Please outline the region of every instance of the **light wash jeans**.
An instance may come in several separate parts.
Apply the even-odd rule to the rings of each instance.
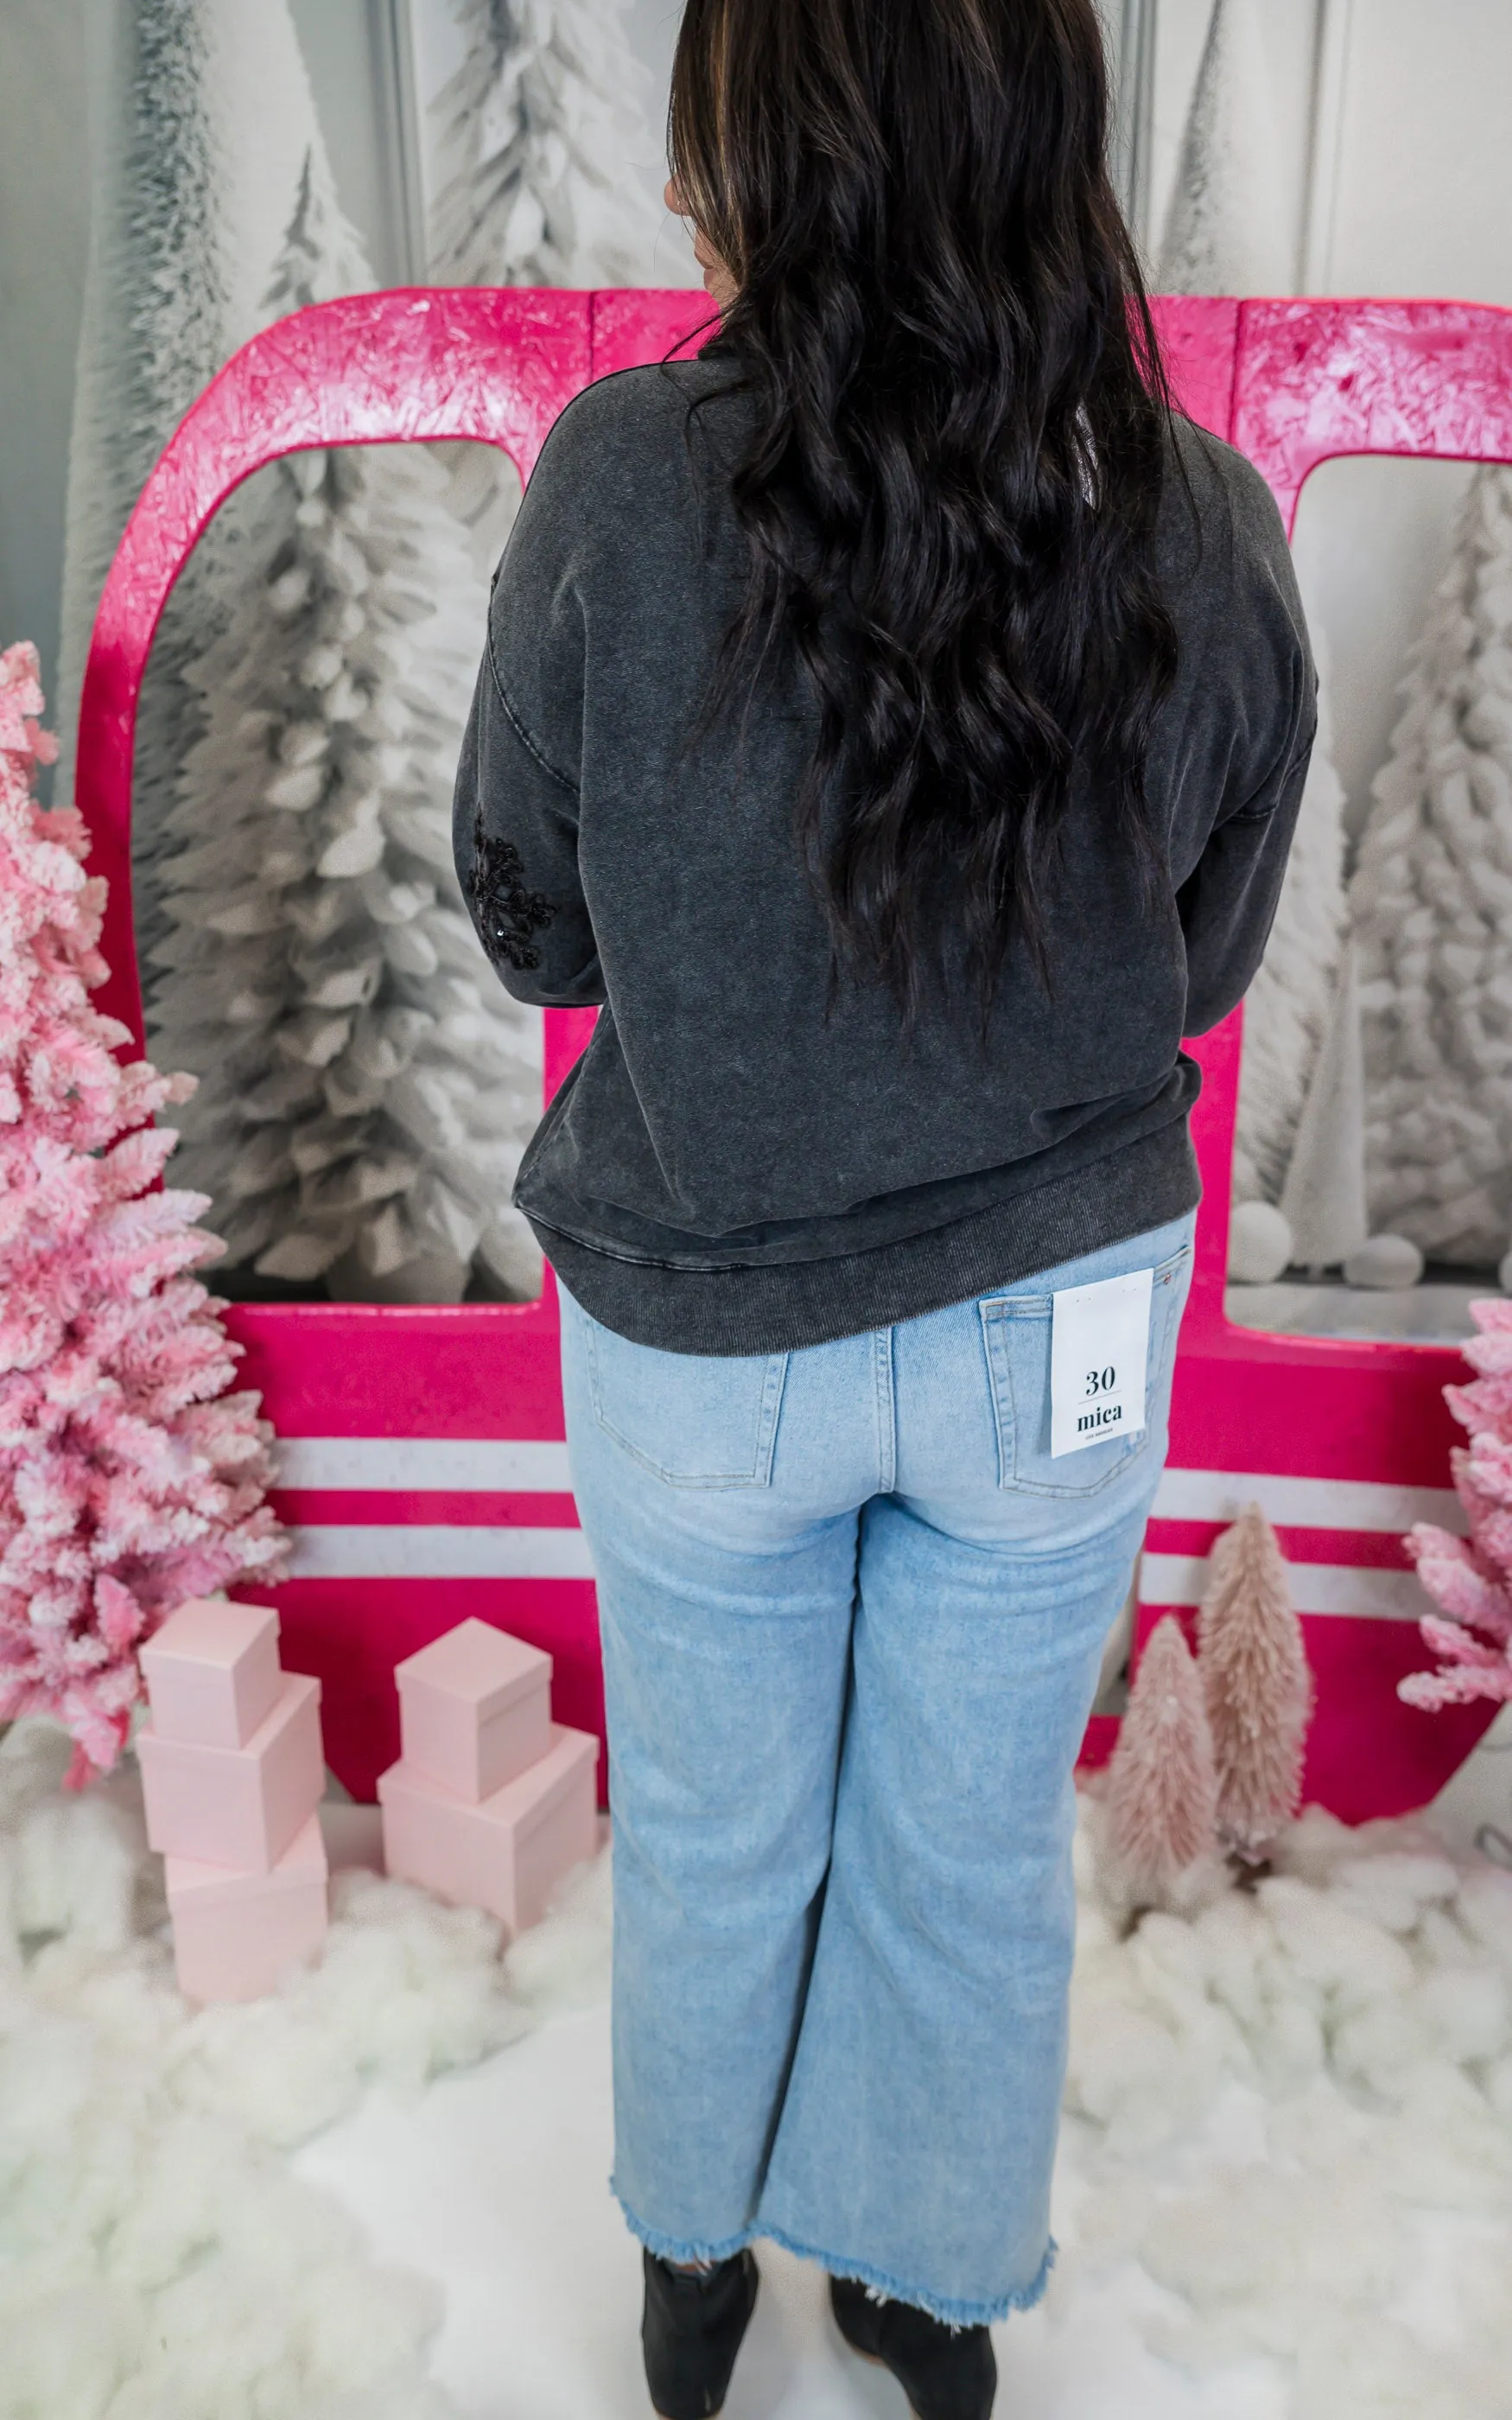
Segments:
[[[995,1294],[824,1346],[743,1358],[676,1356],[628,1342],[563,1298],[566,1433],[578,1501],[599,1579],[613,1813],[615,2192],[640,2240],[671,2259],[722,2258],[760,2235],[957,2324],[993,2320],[1039,2298],[1051,2262],[1047,2206],[1062,2081],[1073,1934],[1072,1772],[1109,1627],[1122,1607],[1164,1456],[1172,1365],[1190,1272],[1193,1220],[1186,1218]],[[1154,1266],[1145,1432],[1050,1458],[1049,1365],[1053,1290]]]

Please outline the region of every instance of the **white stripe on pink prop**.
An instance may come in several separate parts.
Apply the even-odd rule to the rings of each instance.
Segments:
[[[376,1492],[570,1493],[566,1446],[556,1440],[409,1437],[292,1437],[279,1440],[279,1484],[287,1489]],[[578,1528],[407,1524],[301,1525],[292,1575],[304,1578],[507,1576],[581,1579],[593,1577],[586,1543]],[[1152,1509],[1155,1520],[1228,1521],[1253,1500],[1279,1526],[1392,1534],[1426,1519],[1462,1533],[1465,1517],[1453,1491],[1372,1482],[1167,1467]],[[1414,1621],[1427,1602],[1411,1574],[1292,1563],[1293,1597],[1300,1611]],[[1185,1605],[1199,1601],[1204,1558],[1147,1553],[1139,1594],[1143,1603]]]
[[[1463,1512],[1453,1490],[1328,1479],[1169,1467],[1163,1474],[1153,1508],[1152,1518],[1229,1522],[1250,1502],[1257,1502],[1276,1526],[1401,1533],[1417,1521],[1431,1521],[1459,1535],[1466,1528]]]
[[[594,1577],[586,1538],[579,1528],[503,1526],[479,1527],[399,1524],[342,1525],[304,1524],[294,1527],[295,1550],[289,1575],[292,1579],[516,1577],[582,1580]]]
[[[1415,1621],[1433,1609],[1414,1575],[1407,1572],[1337,1565],[1291,1562],[1287,1571],[1295,1610],[1304,1615]],[[1198,1605],[1209,1571],[1206,1557],[1146,1552],[1141,1559],[1137,1592],[1140,1604],[1160,1606],[1189,1606]]]
[[[289,1489],[362,1491],[571,1492],[566,1446],[561,1441],[528,1439],[441,1439],[430,1437],[285,1437],[279,1441],[279,1484]],[[1163,1476],[1154,1508],[1154,1518],[1228,1521],[1249,1501],[1258,1501],[1273,1522],[1285,1526],[1400,1533],[1417,1520],[1431,1520],[1458,1532],[1464,1528],[1462,1512],[1452,1490],[1315,1478],[1169,1467]]]
[[[278,1443],[278,1485],[289,1489],[345,1491],[571,1492],[566,1449],[563,1442],[531,1439],[440,1439],[429,1437],[282,1437]]]

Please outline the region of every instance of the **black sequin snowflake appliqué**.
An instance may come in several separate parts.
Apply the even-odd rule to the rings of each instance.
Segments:
[[[540,966],[540,955],[532,938],[553,921],[558,909],[542,894],[526,888],[522,863],[515,845],[487,836],[479,823],[475,828],[473,862],[469,882],[469,895],[487,954],[496,960],[502,959],[517,971],[532,971]]]

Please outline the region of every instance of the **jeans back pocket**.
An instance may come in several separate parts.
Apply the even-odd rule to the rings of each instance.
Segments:
[[[1151,1288],[1150,1326],[1146,1381],[1146,1426],[1134,1433],[1087,1446],[1068,1455],[1051,1457],[1051,1353],[1054,1294],[1011,1294],[980,1301],[980,1308],[997,1436],[1000,1486],[1045,1497],[1083,1497],[1107,1485],[1164,1431],[1176,1342],[1191,1271],[1192,1248],[1186,1244],[1155,1265]]]
[[[671,1486],[734,1489],[769,1486],[788,1355],[723,1357],[676,1354],[633,1342],[583,1315],[586,1369],[593,1413],[600,1427],[641,1464]]]

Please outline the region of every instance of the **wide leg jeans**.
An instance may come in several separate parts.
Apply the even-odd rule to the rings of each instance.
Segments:
[[[1185,1219],[978,1299],[815,1348],[743,1357],[692,1357],[627,1342],[563,1296],[563,1373],[572,1475],[597,1575],[607,1689],[614,1870],[615,2190],[637,2235],[669,2258],[723,2257],[760,2235],[959,2324],[994,2319],[1038,2299],[1053,2255],[1047,2226],[1073,1942],[1072,1774],[1109,1628],[1123,1605],[1163,1460],[1176,1339],[1190,1276],[1193,1220]],[[1050,1350],[1054,1292],[1148,1267],[1153,1269],[1145,1429],[1055,1458],[1050,1452]]]

